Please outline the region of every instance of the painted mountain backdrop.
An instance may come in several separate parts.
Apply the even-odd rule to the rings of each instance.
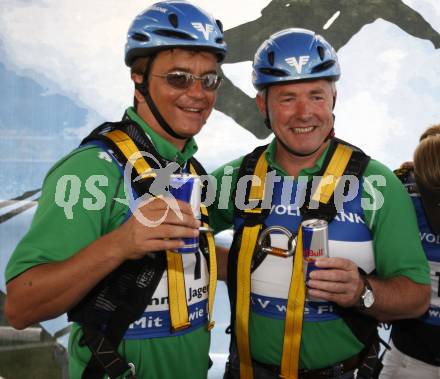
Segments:
[[[198,138],[199,149],[198,157],[209,170],[248,151],[269,135],[254,105],[255,90],[251,86],[251,62],[257,46],[273,32],[288,27],[305,27],[319,32],[336,47],[341,62],[342,76],[338,84],[338,99],[335,111],[337,136],[360,146],[370,155],[393,168],[410,158],[421,132],[429,125],[440,122],[440,2],[436,0],[227,0],[212,2],[196,0],[223,21],[230,52],[222,68],[226,80],[220,91],[216,109]],[[152,2],[143,0],[96,2],[85,0],[0,0],[0,212],[0,323],[2,322],[1,293],[5,291],[3,272],[12,250],[29,226],[45,173],[62,156],[74,148],[89,131],[105,120],[118,120],[132,101],[132,88],[128,70],[123,63],[123,50],[127,28],[133,17]],[[219,377],[227,346],[223,331],[228,321],[224,287],[217,296],[223,301],[217,308],[217,327],[214,332],[212,349],[216,363],[212,378]],[[67,325],[65,317],[42,324],[53,335]],[[58,340],[65,345],[65,336]]]

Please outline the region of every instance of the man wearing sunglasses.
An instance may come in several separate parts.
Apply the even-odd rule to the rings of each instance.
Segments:
[[[200,225],[188,203],[177,201],[180,213],[161,197],[148,197],[155,175],[166,169],[168,175],[174,172],[204,171],[192,157],[198,148],[193,138],[202,128],[212,110],[221,79],[217,74],[219,64],[226,52],[221,23],[199,8],[184,1],[164,1],[153,5],[137,16],[130,27],[125,52],[125,62],[131,69],[131,76],[134,83],[134,107],[128,109],[120,122],[106,123],[95,130],[83,141],[82,146],[56,164],[47,175],[32,226],[15,250],[7,267],[7,289],[6,314],[11,325],[19,329],[67,313],[73,324],[69,342],[70,378],[120,378],[203,379],[207,377],[212,305],[211,289],[215,287],[215,274],[209,274],[214,245],[198,233]],[[199,236],[200,251],[189,254],[176,254],[172,251],[182,247],[184,238],[193,238]]]
[[[375,378],[379,369],[377,322],[413,317],[422,314],[428,306],[430,287],[429,269],[420,243],[415,216],[409,198],[399,180],[385,166],[370,158],[359,149],[335,137],[333,110],[336,99],[336,82],[341,75],[336,51],[323,37],[309,30],[294,28],[274,33],[258,49],[254,59],[252,80],[257,91],[257,106],[275,137],[268,146],[262,146],[245,156],[223,166],[214,172],[219,188],[226,175],[232,192],[217,191],[219,197],[212,206],[215,217],[211,226],[217,231],[234,227],[234,238],[228,256],[227,281],[231,307],[231,344],[225,379],[274,379],[278,378],[329,379]]]

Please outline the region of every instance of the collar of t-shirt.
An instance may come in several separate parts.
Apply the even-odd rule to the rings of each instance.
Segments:
[[[268,163],[271,168],[276,170],[277,174],[284,176],[288,175],[284,169],[276,162],[276,151],[277,141],[275,137],[269,145],[265,151],[266,159]],[[301,170],[298,176],[310,176],[320,171],[324,162],[326,156],[330,146],[329,143],[324,151],[315,163],[316,164],[312,167]]]
[[[136,122],[149,137],[160,156],[169,161],[175,161],[181,166],[185,165],[186,162],[197,152],[198,148],[194,138],[188,139],[183,150],[181,151],[174,145],[161,136],[149,127],[145,121],[137,114],[133,107],[129,107],[126,112],[127,116],[133,121]]]

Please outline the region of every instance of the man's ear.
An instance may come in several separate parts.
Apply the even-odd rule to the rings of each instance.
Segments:
[[[266,99],[265,101],[266,93],[265,91],[259,91],[257,94],[256,99],[256,103],[259,110],[263,117],[266,117]]]
[[[143,83],[143,75],[138,73],[132,73],[131,75],[131,79],[133,80],[135,87],[134,97],[138,103],[144,103],[145,101],[144,97],[141,93],[140,88],[143,86],[141,86]]]
[[[143,75],[136,73],[132,73],[131,75],[131,79],[133,80],[135,84],[141,84],[143,81]]]

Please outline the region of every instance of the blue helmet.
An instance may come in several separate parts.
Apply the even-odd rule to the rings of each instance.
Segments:
[[[126,65],[130,66],[136,58],[150,55],[160,51],[177,47],[208,51],[212,52],[218,56],[219,61],[223,60],[227,49],[223,34],[221,22],[199,8],[185,1],[176,0],[159,2],[149,7],[136,17],[129,29],[125,49],[125,61]]]
[[[306,29],[296,28],[292,28],[283,30],[272,35],[260,46],[255,55],[253,65],[252,81],[254,86],[257,90],[261,90],[270,85],[286,82],[325,78],[337,81],[340,76],[340,68],[335,50],[322,36],[316,34],[312,31]]]

